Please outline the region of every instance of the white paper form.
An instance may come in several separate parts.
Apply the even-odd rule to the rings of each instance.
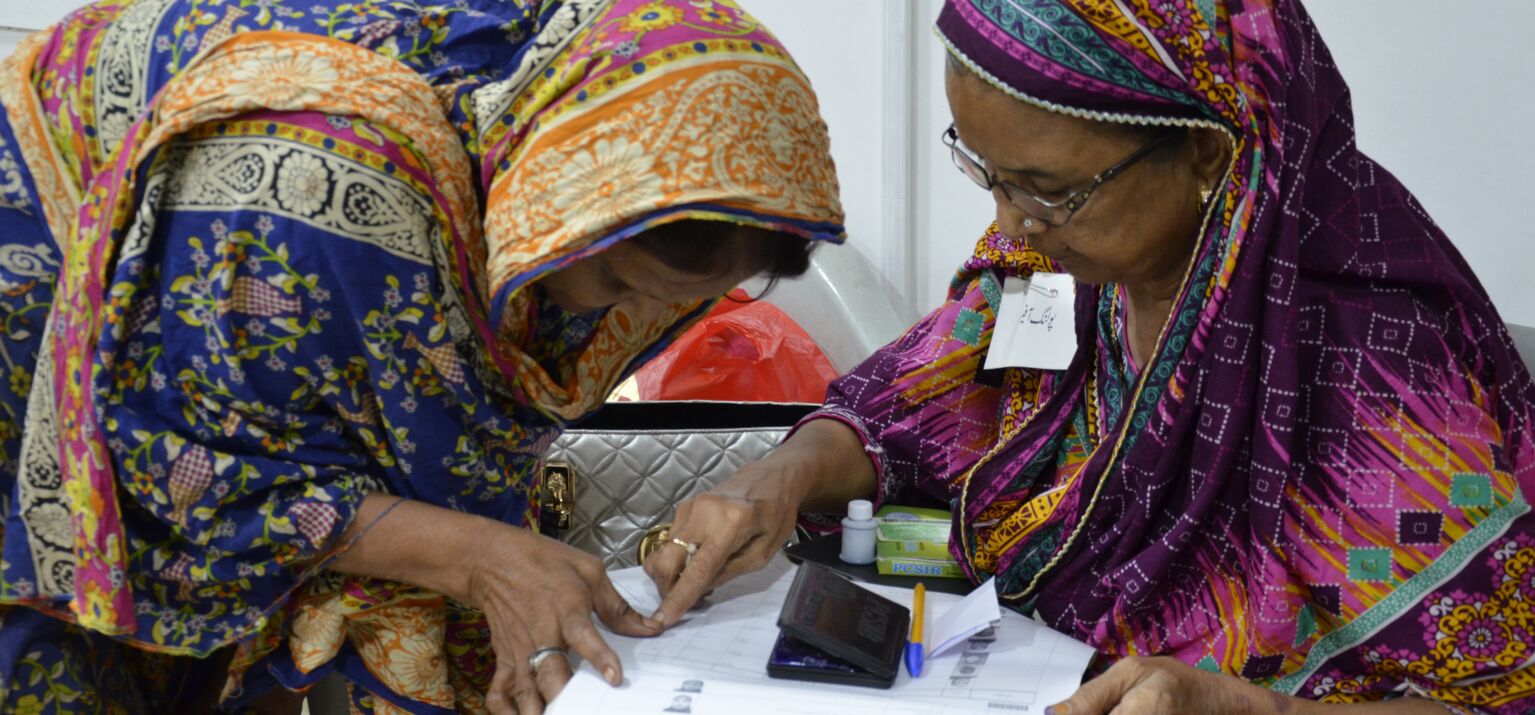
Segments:
[[[931,632],[931,640],[925,644],[928,659],[936,658],[964,642],[977,633],[995,625],[1002,618],[993,578],[988,580],[935,619]]]
[[[989,712],[974,701],[948,703],[892,697],[888,691],[846,687],[839,692],[824,692],[824,686],[793,681],[773,681],[765,683],[720,679],[701,680],[688,670],[666,666],[654,666],[632,676],[626,673],[625,684],[619,688],[612,688],[589,668],[580,669],[548,710],[548,715],[568,715],[600,713],[604,715],[666,715],[670,713],[689,713],[693,715],[929,715],[934,714],[970,715]]]
[[[795,572],[785,558],[765,570],[742,577],[717,590],[707,603],[668,631],[649,640],[604,634],[624,665],[625,685],[612,689],[586,664],[548,711],[553,715],[599,712],[616,714],[686,712],[697,714],[746,715],[753,714],[842,715],[928,713],[1039,713],[1073,693],[1092,654],[1091,648],[1013,612],[1004,610],[996,626],[972,636],[951,652],[927,660],[922,677],[914,679],[902,671],[891,690],[771,679],[764,669],[778,632],[776,621]],[[609,573],[619,592],[641,613],[651,613],[661,600],[647,577],[637,568]],[[927,607],[935,623],[962,600],[959,596],[928,592]],[[859,584],[904,605],[911,602],[910,590]]]

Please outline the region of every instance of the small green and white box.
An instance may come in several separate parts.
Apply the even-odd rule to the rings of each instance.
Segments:
[[[947,545],[950,536],[951,522],[950,514],[946,511],[928,508],[885,505],[877,513],[877,539],[881,542],[891,541],[898,542],[939,542]]]
[[[876,557],[906,559],[952,560],[947,541],[942,542],[920,541],[878,541],[876,545]]]
[[[906,558],[889,558],[880,556],[876,558],[877,571],[883,575],[889,575],[931,578],[965,578],[964,573],[954,560],[941,560]]]
[[[876,567],[880,574],[932,578],[964,578],[964,574],[948,550],[951,525],[950,514],[940,509],[886,505],[876,515],[877,522]]]

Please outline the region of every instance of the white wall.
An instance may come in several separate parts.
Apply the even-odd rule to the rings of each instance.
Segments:
[[[88,0],[0,0],[0,59],[8,56],[20,40],[32,31],[46,27],[74,9],[88,4]]]
[[[0,58],[8,56],[15,48],[21,39],[25,37],[26,33],[8,27],[0,26]]]
[[[923,267],[921,280],[910,297],[912,310],[922,314],[942,302],[954,272],[971,253],[976,242],[994,218],[995,206],[991,196],[964,177],[953,164],[949,151],[939,138],[952,122],[944,91],[946,51],[931,31],[943,0],[917,0],[922,28],[914,51],[918,59],[916,81],[918,85],[914,110],[916,133],[914,169],[917,173],[919,203],[916,215],[918,264]]]
[[[1535,25],[1535,4],[1525,0],[1477,0],[1475,12],[1445,12],[1445,0],[1312,0],[1306,3],[1353,91],[1360,147],[1404,181],[1462,250],[1508,321],[1535,326],[1535,223],[1526,218],[1526,208],[1535,198],[1535,133],[1528,125],[1535,112],[1535,71],[1524,61],[1524,28]],[[889,281],[885,289],[905,317],[914,317],[940,301],[950,276],[991,217],[991,200],[956,172],[937,138],[950,120],[942,91],[943,57],[930,29],[942,0],[740,0],[779,36],[805,69],[820,96],[840,177],[852,245],[872,262]],[[0,0],[0,55],[19,37],[3,27],[38,28],[84,1]]]
[[[886,277],[898,312],[910,322],[942,300],[949,278],[990,221],[990,196],[969,183],[955,169],[938,137],[950,122],[942,87],[944,55],[931,30],[942,0],[742,0],[743,5],[776,34],[808,74],[818,93],[830,133],[848,217],[849,243],[872,261]]]
[[[1474,11],[1450,12],[1452,4],[1434,0],[1314,0],[1306,4],[1353,92],[1359,146],[1410,188],[1469,261],[1507,321],[1535,326],[1535,226],[1529,211],[1535,199],[1535,133],[1529,122],[1535,115],[1535,70],[1527,59],[1527,29],[1535,19],[1535,4],[1525,0],[1475,0]]]
[[[909,3],[874,0],[746,0],[741,4],[778,37],[810,78],[829,128],[833,158],[838,171],[851,246],[868,258],[889,283],[883,288],[892,302],[904,305],[918,281],[912,267],[912,248],[915,243],[907,188],[911,175],[906,129],[913,86],[907,66],[911,61],[915,18]],[[913,321],[918,313],[903,309],[902,317]]]

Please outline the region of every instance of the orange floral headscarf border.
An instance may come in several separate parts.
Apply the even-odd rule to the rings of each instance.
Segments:
[[[796,234],[812,240],[842,241],[843,218],[826,129],[809,82],[770,33],[733,3],[619,0],[609,3],[569,3],[550,22],[512,78],[475,90],[473,99],[485,186],[486,287],[492,320],[503,333],[502,346],[515,344],[527,329],[528,296],[520,289],[542,276],[656,225],[686,218],[727,221]],[[698,312],[701,305],[677,305],[661,316],[639,316],[622,304],[610,311],[571,374],[557,379],[520,351],[502,354],[515,363],[516,384],[529,401],[558,419],[572,420],[600,406],[636,356]]]

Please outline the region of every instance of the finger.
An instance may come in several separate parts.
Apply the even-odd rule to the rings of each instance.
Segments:
[[[686,549],[672,541],[668,541],[653,552],[647,562],[656,561],[656,568],[653,578],[662,597],[667,596],[686,567],[689,561]],[[673,516],[673,522],[669,530],[669,535],[674,536],[687,530],[698,497],[692,497],[679,504]]]
[[[593,609],[599,619],[608,629],[620,634],[637,637],[649,637],[657,634],[663,629],[660,623],[637,612],[617,591],[604,573],[592,585]]]
[[[601,636],[586,613],[569,615],[561,625],[564,638],[569,648],[591,663],[603,676],[610,685],[617,686],[622,683],[622,663],[616,654]]]
[[[537,688],[543,702],[552,702],[572,676],[570,664],[566,657],[557,654],[544,659],[534,674]]]
[[[1129,689],[1115,706],[1110,710],[1109,715],[1157,715],[1163,713],[1181,712],[1167,692],[1142,683]]]
[[[530,622],[537,623],[543,620],[535,614],[518,614],[512,619],[492,627],[492,640],[497,662],[497,673],[487,697],[487,706],[493,694],[506,704],[505,712],[520,715],[539,715],[543,708],[543,700],[539,693],[528,659],[536,647],[531,638]],[[548,645],[559,647],[558,632],[547,633],[550,638]]]
[[[714,579],[710,589],[717,588],[742,575],[760,570],[769,564],[777,551],[777,547],[768,547],[764,549],[766,542],[760,539],[753,539],[728,560]]]
[[[515,676],[515,668],[499,660],[485,699],[486,708],[494,715],[517,715],[517,708],[509,696],[513,680]]]
[[[518,663],[511,688],[512,698],[516,702],[519,715],[542,715],[544,702],[530,668],[526,661]]]
[[[1067,700],[1046,709],[1046,715],[1107,715],[1115,708],[1134,684],[1135,680],[1135,671],[1132,660],[1127,659],[1115,664],[1108,671],[1084,684]]]
[[[561,691],[571,675],[570,663],[565,653],[566,642],[552,612],[529,623],[526,633],[530,634],[532,646],[526,650],[527,656],[522,665],[534,687],[540,704],[550,701]],[[533,656],[546,648],[558,649],[558,652],[544,655],[535,668],[532,660]]]
[[[686,550],[671,543],[662,547],[651,553],[645,562],[644,569],[651,578],[663,598],[668,595],[683,570],[686,563]]]
[[[735,550],[735,545],[724,541],[711,541],[703,544],[694,555],[690,563],[684,568],[673,589],[668,593],[652,618],[667,627],[675,623],[710,589],[729,557]]]

